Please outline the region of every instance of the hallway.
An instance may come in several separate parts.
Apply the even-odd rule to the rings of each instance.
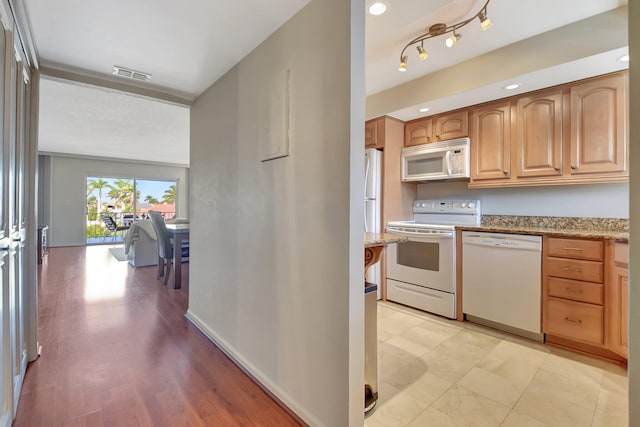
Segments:
[[[38,339],[42,348],[40,357],[28,367],[14,426],[157,426],[298,426],[297,422],[281,408],[191,324],[184,317],[188,304],[188,268],[185,264],[182,290],[166,289],[155,276],[155,267],[133,268],[126,262],[118,262],[109,252],[107,246],[52,248],[39,273]]]

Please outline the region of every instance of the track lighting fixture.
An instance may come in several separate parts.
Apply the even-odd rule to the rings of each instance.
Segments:
[[[430,26],[426,32],[407,43],[401,52],[400,57],[400,62],[399,71],[404,72],[407,70],[407,55],[405,55],[406,49],[413,45],[417,45],[416,47],[420,60],[424,61],[428,58],[429,54],[424,48],[424,41],[431,38],[452,33],[446,38],[445,43],[447,47],[453,47],[462,37],[458,30],[477,18],[480,22],[481,29],[484,31],[488,30],[493,24],[491,20],[487,15],[487,6],[491,0],[487,0],[483,7],[476,14],[469,18],[455,24],[449,25],[442,23],[437,23]]]

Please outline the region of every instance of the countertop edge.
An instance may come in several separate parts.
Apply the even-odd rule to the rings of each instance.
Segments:
[[[399,243],[407,241],[409,239],[406,237],[392,234],[388,233],[371,233],[367,232],[365,235],[364,244],[365,248],[379,246],[385,246],[389,244]]]
[[[517,227],[511,227],[491,225],[464,225],[462,226],[455,226],[456,230],[467,231],[489,232],[513,234],[536,235],[554,237],[570,237],[579,238],[602,239],[624,242],[629,242],[629,232],[602,230],[584,230],[562,229],[539,228]]]

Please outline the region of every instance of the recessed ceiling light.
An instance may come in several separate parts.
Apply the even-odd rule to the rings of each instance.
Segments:
[[[513,90],[519,87],[520,85],[521,84],[514,83],[504,86],[505,91],[506,90]]]
[[[388,10],[389,6],[386,2],[377,1],[372,3],[371,3],[368,8],[368,12],[372,15],[377,16],[384,14]]]
[[[421,108],[418,111],[422,113],[428,112],[429,110],[429,108],[425,107]]]
[[[623,62],[628,62],[629,60],[629,55],[627,54],[623,56],[619,58],[618,57],[618,61]]]

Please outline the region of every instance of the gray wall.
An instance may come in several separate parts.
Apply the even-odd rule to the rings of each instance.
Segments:
[[[360,0],[314,0],[197,99],[191,108],[191,213],[189,318],[309,424],[315,426],[363,425],[363,214],[362,207],[363,188],[364,56],[364,3]],[[261,163],[259,141],[260,108],[274,79],[280,79],[287,68],[291,69],[291,156]]]
[[[90,176],[125,178],[139,178],[177,180],[178,199],[176,206],[178,216],[188,217],[188,168],[128,162],[56,156],[40,156],[39,201],[44,204],[39,210],[39,225],[49,225],[49,245],[53,247],[58,246],[78,246],[86,244],[86,178]]]
[[[629,183],[621,183],[535,187],[526,187],[483,189],[466,189],[466,182],[435,183],[418,184],[418,198],[461,198],[478,199],[482,201],[482,213],[496,215],[557,216],[584,217],[620,218],[629,218]]]

